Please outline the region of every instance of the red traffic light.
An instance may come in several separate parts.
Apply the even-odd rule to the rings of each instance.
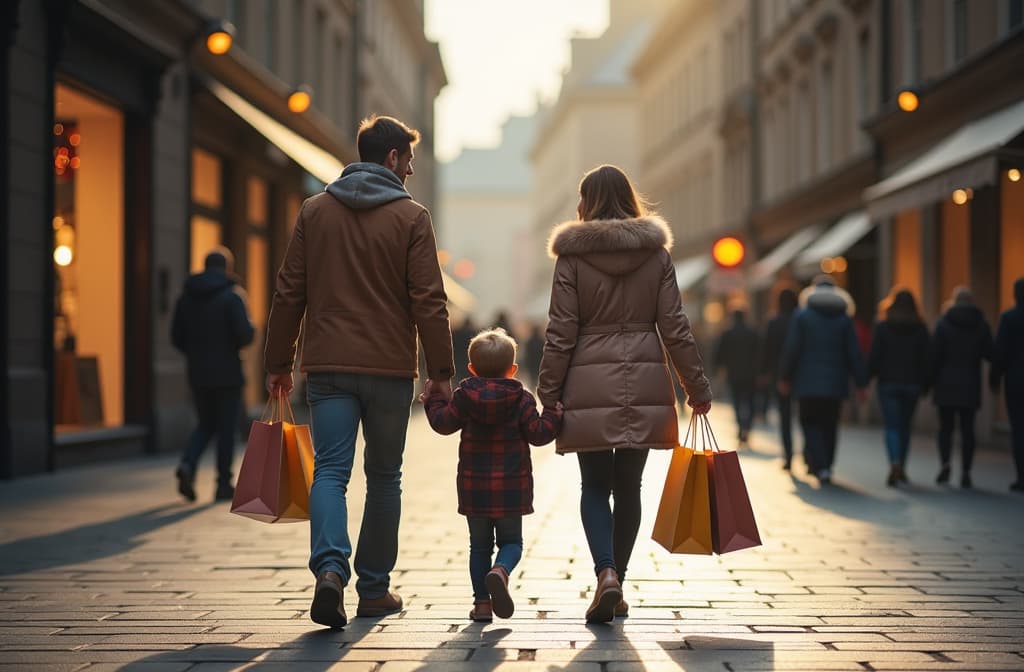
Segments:
[[[743,260],[745,256],[745,248],[742,242],[734,237],[728,236],[716,240],[712,249],[712,258],[718,265],[724,268],[733,268],[739,265]]]

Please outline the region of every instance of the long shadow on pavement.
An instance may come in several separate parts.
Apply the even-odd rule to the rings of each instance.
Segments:
[[[882,499],[866,491],[835,481],[830,484],[814,488],[810,483],[794,476],[790,476],[795,489],[795,494],[808,504],[829,510],[844,517],[873,522],[887,521],[902,515],[908,504],[904,499]]]
[[[199,506],[165,505],[119,518],[39,536],[20,539],[0,545],[0,576],[40,571],[71,564],[78,565],[130,551],[143,543],[142,537],[152,531],[178,522],[215,505],[211,503]]]

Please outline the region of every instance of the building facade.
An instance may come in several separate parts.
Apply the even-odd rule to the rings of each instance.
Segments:
[[[424,38],[422,3],[302,0],[286,3],[258,0],[84,0],[5,3],[0,131],[5,139],[2,160],[3,311],[0,320],[0,477],[37,472],[108,455],[179,450],[193,420],[183,359],[169,344],[169,320],[184,280],[215,244],[232,248],[258,337],[244,352],[247,405],[259,405],[262,398],[262,340],[275,273],[301,202],[357,157],[353,140],[359,119],[370,112],[395,115],[424,131],[410,190],[426,203],[433,203],[432,103],[445,78],[436,46]],[[235,40],[228,53],[213,55],[204,47],[214,19],[235,23]],[[288,109],[288,95],[304,84],[312,89],[312,106],[300,113]],[[393,100],[381,94],[402,87]]]

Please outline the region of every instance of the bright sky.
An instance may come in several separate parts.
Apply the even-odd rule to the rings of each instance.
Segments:
[[[569,39],[576,34],[595,36],[604,31],[608,21],[608,0],[425,0],[426,35],[439,42],[448,82],[437,100],[435,126],[436,154],[441,161],[454,159],[463,147],[492,147],[499,142],[501,126],[508,116],[531,114],[536,108],[538,99],[547,102],[554,99],[559,89],[562,73],[569,63],[570,55]]]

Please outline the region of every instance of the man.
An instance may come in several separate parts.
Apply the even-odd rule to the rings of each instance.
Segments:
[[[831,276],[819,276],[810,290],[803,293],[800,302],[806,306],[793,317],[785,342],[779,373],[778,389],[783,396],[791,394],[798,399],[800,420],[805,438],[804,452],[809,471],[823,484],[830,484],[836,447],[839,416],[841,401],[849,396],[849,377],[853,376],[858,387],[863,388],[867,383],[866,371],[850,315],[852,305],[845,292],[836,287]]]
[[[790,322],[797,308],[798,300],[796,293],[791,288],[783,288],[779,293],[777,301],[777,312],[768,323],[763,334],[759,356],[760,360],[759,370],[762,383],[768,393],[774,390],[779,414],[780,437],[783,445],[783,470],[790,471],[793,452],[791,412],[791,398],[789,394],[784,394],[777,389],[779,365],[782,355],[784,341],[789,329]]]
[[[1024,276],[1016,280],[1013,286],[1015,302],[1015,306],[1002,314],[998,324],[994,350],[994,361],[990,376],[990,381],[993,391],[998,391],[1001,381],[1005,375],[1005,399],[1011,430],[1013,453],[1016,470],[1016,480],[1010,485],[1010,489],[1017,492],[1024,492]]]
[[[268,391],[273,395],[290,392],[299,325],[303,318],[302,369],[305,373],[317,463],[310,498],[311,548],[309,567],[317,579],[310,613],[313,622],[339,629],[348,622],[341,595],[355,569],[359,616],[381,616],[401,611],[403,599],[390,589],[390,573],[396,561],[401,501],[401,466],[417,368],[417,331],[424,350],[429,379],[425,391],[438,390],[450,399],[453,364],[450,325],[430,215],[405,189],[405,179],[413,174],[414,149],[420,134],[394,118],[373,116],[362,122],[356,139],[361,161],[347,166],[340,177],[303,204],[277,280],[269,321],[265,358]],[[366,502],[353,564],[349,563],[352,547],[347,528],[346,493],[353,463],[356,434],[361,422],[365,445]]]
[[[225,248],[218,248],[206,255],[204,272],[190,276],[177,303],[172,321],[171,334],[173,345],[186,356],[189,382],[198,419],[198,426],[192,434],[176,472],[179,492],[190,501],[195,501],[194,480],[198,460],[212,437],[217,435],[217,458],[218,480],[215,500],[231,500],[234,494],[231,469],[244,380],[238,351],[253,341],[254,330],[247,313],[243,292],[232,273],[233,255]]]
[[[733,325],[723,332],[717,344],[713,359],[715,373],[722,368],[726,369],[728,384],[737,422],[739,447],[749,446],[749,435],[754,419],[754,397],[756,389],[757,360],[759,339],[757,334],[746,322],[746,312],[742,309],[735,309],[733,313]]]

